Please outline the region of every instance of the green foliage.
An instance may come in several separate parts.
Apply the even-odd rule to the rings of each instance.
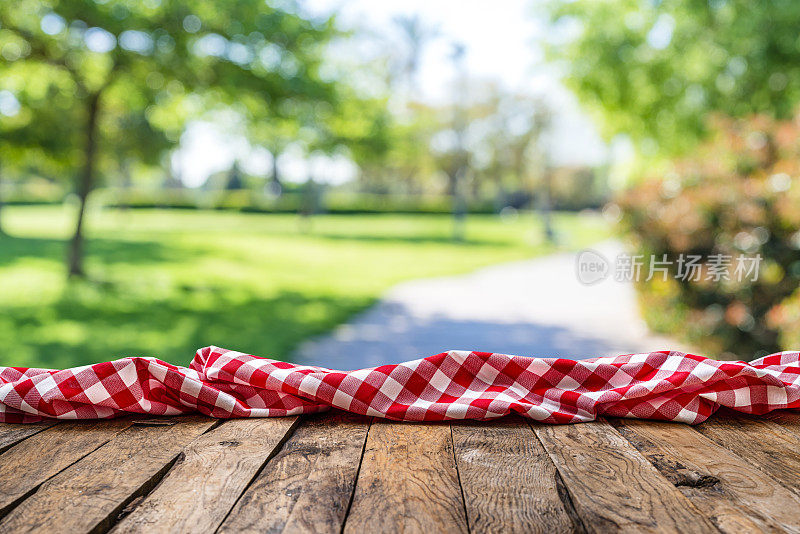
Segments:
[[[618,134],[629,134],[647,154],[659,150],[668,153],[689,150],[705,132],[707,111],[717,111],[737,118],[752,113],[767,113],[783,119],[792,115],[800,98],[800,42],[797,29],[800,24],[800,4],[792,0],[753,2],[742,0],[666,0],[654,2],[637,0],[595,1],[551,2],[554,40],[550,49],[551,56],[564,61],[567,83],[599,118],[608,137]]]
[[[329,116],[323,124],[328,137],[318,146],[327,152],[331,152],[341,147],[346,147],[349,155],[357,165],[364,169],[376,168],[384,161],[392,146],[392,134],[397,125],[387,108],[386,98],[371,98],[359,97],[353,90],[339,89],[347,92],[339,98],[336,113]]]
[[[641,254],[668,254],[673,260],[680,254],[761,254],[765,259],[759,280],[751,283],[663,282],[655,280],[641,285],[642,308],[651,326],[685,336],[711,352],[725,352],[747,358],[797,343],[799,296],[790,297],[800,282],[800,262],[797,176],[800,172],[796,122],[792,122],[800,97],[800,43],[796,29],[800,23],[800,4],[789,0],[750,2],[742,0],[667,0],[652,2],[637,0],[593,1],[551,2],[553,26],[551,56],[565,61],[566,81],[599,120],[608,139],[620,133],[632,138],[642,155],[682,158],[662,163],[661,174],[627,192],[622,199],[626,223]]]
[[[212,209],[253,213],[298,213],[303,207],[305,193],[302,188],[293,187],[290,183],[280,196],[266,195],[259,190],[250,189],[228,190],[209,192],[187,189],[159,189],[147,190],[102,188],[96,191],[90,204],[106,208],[128,208],[132,209],[163,208],[198,210]],[[329,214],[447,214],[452,212],[451,197],[444,195],[398,195],[359,193],[341,190],[329,190],[321,187],[319,212]],[[9,203],[22,204],[58,203],[61,197],[52,197],[49,190],[47,197],[32,191],[25,196],[12,196]],[[493,201],[473,201],[467,206],[470,213],[495,214],[498,208]],[[575,210],[573,206],[566,206],[565,210]]]
[[[237,0],[220,4],[205,0],[151,2],[74,0],[25,0],[0,3],[0,47],[5,61],[0,67],[0,88],[10,91],[22,106],[19,113],[3,122],[3,142],[24,151],[33,149],[64,162],[69,169],[81,161],[87,105],[92,95],[102,93],[99,146],[106,151],[106,167],[125,158],[158,165],[163,151],[178,141],[185,121],[203,107],[235,104],[246,114],[248,107],[276,111],[288,102],[323,102],[333,99],[333,84],[321,80],[318,74],[321,48],[334,33],[330,21],[308,21],[293,10],[272,7],[260,0]]]
[[[80,201],[76,227],[68,255],[68,274],[83,277],[83,208],[98,176],[117,169],[127,182],[133,165],[162,164],[164,152],[178,142],[187,119],[198,114],[198,108],[231,107],[247,120],[263,120],[265,108],[281,116],[280,108],[334,100],[334,83],[323,81],[318,73],[322,47],[334,33],[330,20],[311,21],[297,14],[297,6],[289,4],[287,8],[275,8],[260,0],[231,0],[223,6],[209,0],[165,0],[161,2],[70,0],[24,0],[0,3],[0,51],[6,61],[0,67],[0,87],[19,104],[18,118],[2,128],[4,150],[17,165],[40,165],[40,160],[62,165],[63,176],[78,176],[75,189]]]
[[[554,210],[578,210],[590,208],[595,209],[600,209],[608,202],[611,196],[606,180],[606,172],[604,168],[594,169],[582,167],[574,168],[553,169],[550,179],[551,186],[550,197]]]
[[[798,311],[800,276],[800,195],[800,146],[796,143],[800,132],[797,121],[777,121],[761,116],[743,120],[717,120],[713,139],[698,149],[693,157],[677,162],[665,177],[648,181],[627,192],[621,200],[625,224],[630,229],[641,254],[666,255],[675,263],[680,254],[701,255],[706,264],[713,253],[735,258],[741,254],[763,257],[756,281],[731,275],[730,280],[710,281],[705,270],[699,280],[671,280],[665,283],[657,276],[642,286],[645,312],[652,325],[688,338],[707,350],[749,358],[784,348],[795,348],[798,341]]]
[[[62,207],[11,207],[7,208],[7,226],[11,236],[0,239],[0,345],[10,348],[3,360],[4,365],[62,368],[125,356],[156,356],[181,365],[189,361],[195,348],[215,344],[267,356],[287,358],[300,340],[326,331],[368,306],[391,285],[408,279],[466,272],[495,262],[516,260],[551,251],[552,247],[530,238],[537,235],[537,222],[531,215],[512,220],[476,215],[467,221],[466,242],[455,244],[450,241],[450,217],[431,215],[318,216],[308,228],[300,225],[297,216],[178,210],[116,210],[90,211],[88,265],[96,275],[94,281],[64,280],[61,268],[63,239],[69,234],[70,212]],[[607,236],[607,229],[600,218],[558,213],[555,220],[568,246],[580,248]]]

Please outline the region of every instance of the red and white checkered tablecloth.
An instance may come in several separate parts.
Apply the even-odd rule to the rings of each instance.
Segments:
[[[360,414],[409,421],[495,418],[514,412],[545,423],[589,422],[601,415],[668,420],[699,424],[723,406],[747,413],[761,414],[775,409],[800,407],[800,352],[781,352],[748,363],[719,361],[695,355],[666,351],[583,360],[524,357],[482,352],[452,351],[404,363],[351,371],[337,371],[318,367],[297,365],[213,347],[200,349],[187,369],[152,358],[134,357],[64,370],[54,370],[0,367],[0,422],[33,422],[43,418],[82,419],[109,418],[129,413],[167,415],[197,412],[220,418],[283,416],[321,411],[333,407]]]

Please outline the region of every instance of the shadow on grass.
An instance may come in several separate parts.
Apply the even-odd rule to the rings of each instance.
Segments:
[[[123,278],[79,280],[69,282],[54,302],[39,306],[32,300],[4,310],[0,314],[0,366],[16,366],[62,368],[99,362],[126,356],[153,356],[178,364],[188,364],[196,349],[211,344],[270,357],[285,358],[306,337],[323,333],[372,303],[370,299],[308,294],[291,290],[261,295],[242,285],[213,285],[182,280],[161,285],[159,281],[152,283],[144,274],[138,280]],[[163,263],[185,264],[206,254],[203,250],[152,241],[129,241],[104,237],[91,239],[87,244],[88,261],[110,266],[122,264],[147,267],[149,272]],[[54,239],[9,237],[0,237],[0,268],[30,258],[63,262],[66,241]]]
[[[428,244],[463,246],[506,246],[509,244],[501,241],[466,237],[460,241],[456,241],[450,236],[428,236],[398,235],[394,236],[388,235],[384,236],[368,235],[347,235],[326,233],[324,232],[309,233],[310,236],[333,241],[348,241],[370,243],[390,243]]]
[[[200,252],[185,248],[168,246],[157,241],[127,240],[103,238],[93,238],[86,241],[87,259],[92,260],[96,258],[107,264],[121,263],[134,264],[148,264],[163,261],[184,260],[194,254],[199,256]],[[40,238],[27,238],[8,236],[1,236],[0,241],[0,267],[8,265],[22,258],[33,258],[63,261],[66,255],[67,240]]]
[[[332,297],[312,297],[295,292],[281,292],[266,298],[235,298],[224,291],[206,288],[185,288],[177,290],[167,299],[128,298],[120,291],[110,289],[81,291],[71,286],[53,306],[16,308],[13,313],[0,316],[0,345],[9,349],[0,361],[0,365],[29,366],[60,368],[88,364],[128,356],[152,356],[181,365],[188,364],[197,348],[211,344],[267,357],[286,358],[297,344],[308,336],[324,332],[371,304],[370,300]]]

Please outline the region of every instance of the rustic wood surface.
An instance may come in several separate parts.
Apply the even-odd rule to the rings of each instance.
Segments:
[[[44,423],[26,424],[10,424],[0,425],[0,453],[4,452],[9,448],[18,442],[23,440],[55,424],[54,422],[42,422]]]
[[[24,498],[32,494],[41,484],[59,473],[112,439],[119,432],[130,426],[130,421],[118,420],[109,422],[63,423],[33,435],[10,448],[0,456],[0,515],[5,515]]]
[[[340,532],[353,491],[369,426],[370,419],[341,413],[308,417],[286,443],[281,452],[267,464],[259,476],[243,494],[220,530],[224,532],[272,532],[291,531]]]
[[[618,427],[621,433],[649,459],[660,472],[686,495],[689,500],[721,530],[732,533],[745,531],[786,530],[800,531],[800,519],[796,512],[800,507],[800,502],[791,490],[779,484],[775,484],[773,479],[756,467],[747,459],[738,456],[688,426],[636,421],[624,421]]]
[[[563,532],[572,528],[572,521],[564,503],[558,493],[556,469],[539,441],[532,436],[530,426],[519,416],[490,424],[468,421],[452,424],[453,439],[457,465],[467,514],[471,530],[485,532]]]
[[[107,529],[114,521],[117,514],[132,500],[151,489],[163,476],[185,446],[215,424],[211,419],[198,417],[178,418],[174,425],[131,425],[82,460],[74,463],[42,484],[36,492],[22,502],[0,521],[0,532],[32,531],[41,532],[89,532]]]
[[[148,495],[114,528],[114,532],[170,533],[175,532],[213,532],[218,528],[249,483],[282,443],[300,418],[294,417],[270,419],[257,419],[226,422],[196,439],[186,447],[179,459],[159,485]]]
[[[592,424],[575,425],[540,426],[533,429],[556,466],[582,527],[588,532],[657,532],[701,532],[713,530],[713,525],[685,497],[675,486],[670,482],[607,422],[598,421]]]
[[[221,421],[199,416],[148,419],[130,418],[99,422],[50,422],[31,425],[0,425],[0,532],[345,532],[644,532],[800,532],[800,414],[781,411],[761,417],[721,412],[700,426],[616,419],[566,426],[539,425],[516,416],[489,422],[466,421],[426,424],[396,423],[337,412],[310,416]]]
[[[397,532],[397,525],[403,525],[403,531],[419,533],[450,532],[467,532],[466,515],[455,462],[450,424],[437,423],[412,423],[400,424],[380,420],[372,423],[368,436],[352,503],[344,531],[356,534],[367,532]]]

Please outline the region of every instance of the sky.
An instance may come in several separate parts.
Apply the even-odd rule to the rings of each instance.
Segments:
[[[471,78],[494,81],[509,90],[540,96],[548,101],[556,114],[550,144],[550,155],[553,163],[566,165],[597,164],[605,159],[607,151],[588,118],[581,111],[574,96],[560,84],[555,68],[545,62],[539,43],[545,38],[546,27],[532,0],[335,0],[306,0],[303,4],[306,11],[318,16],[338,11],[338,22],[345,28],[364,29],[377,34],[392,34],[394,30],[393,18],[399,15],[419,15],[427,26],[436,28],[438,37],[425,48],[417,81],[424,99],[433,103],[447,101],[447,91],[454,78],[451,56],[454,42],[465,46],[465,64]],[[246,171],[258,174],[268,174],[270,155],[258,152],[251,154],[244,140],[205,123],[197,123],[188,129],[173,162],[187,185],[200,186],[210,174],[229,168],[234,158],[240,158]],[[305,180],[309,164],[326,170],[322,180],[339,184],[353,175],[352,165],[345,161],[325,162],[304,162],[302,158],[289,156],[280,161],[283,174],[290,180]]]

